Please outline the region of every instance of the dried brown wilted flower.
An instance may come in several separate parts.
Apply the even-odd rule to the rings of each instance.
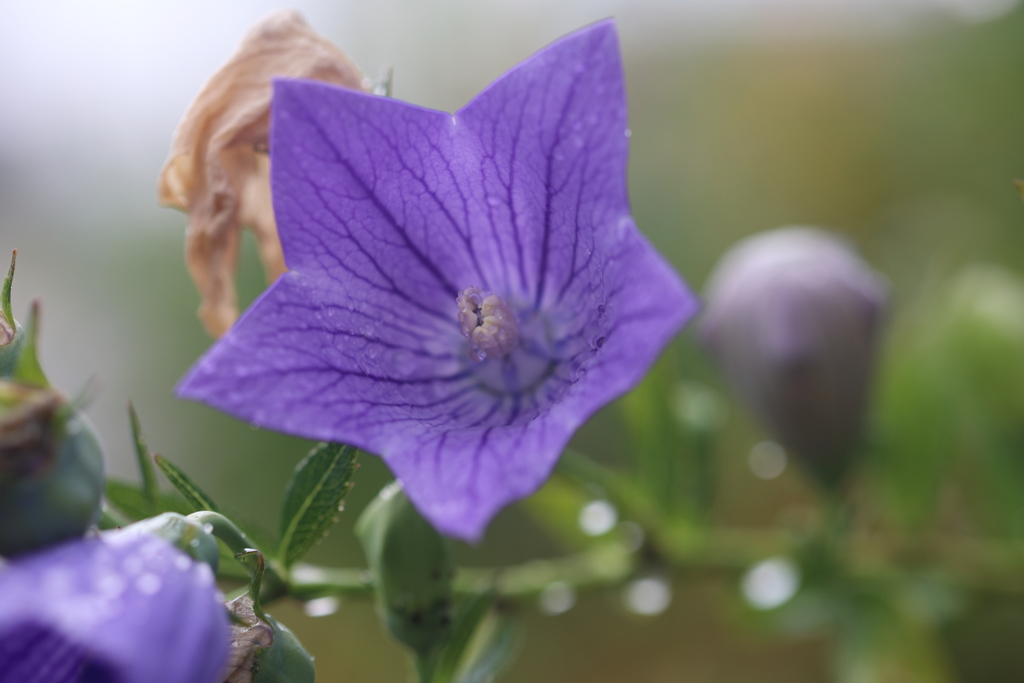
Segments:
[[[241,226],[249,227],[256,236],[259,253],[269,283],[286,271],[271,205],[267,148],[272,78],[277,76],[315,79],[363,90],[363,75],[344,53],[313,31],[296,10],[279,10],[255,25],[226,64],[210,78],[184,115],[175,132],[170,155],[160,175],[158,187],[161,204],[182,209],[190,215],[186,241],[186,264],[202,298],[198,316],[212,336],[220,337],[239,315],[234,280]]]
[[[225,604],[233,617],[233,622],[230,627],[231,635],[231,644],[222,677],[225,683],[253,683],[255,670],[258,669],[257,656],[272,647],[274,642],[274,632],[272,626],[258,617],[254,610],[251,597],[244,595]]]

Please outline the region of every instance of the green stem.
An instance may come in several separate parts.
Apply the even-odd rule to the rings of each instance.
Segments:
[[[262,608],[261,597],[261,589],[266,567],[263,554],[260,551],[252,549],[236,554],[236,559],[240,560],[247,558],[255,557],[255,566],[251,581],[248,587],[248,594],[251,601],[253,610],[257,617],[264,622],[268,621],[265,613]]]
[[[461,568],[456,576],[455,591],[461,594],[475,594],[490,589],[503,598],[533,598],[554,582],[565,582],[580,590],[584,590],[620,584],[632,574],[635,568],[635,556],[616,544],[609,543],[595,546],[583,552],[548,560],[535,560],[509,567],[488,569]]]
[[[459,595],[470,595],[493,589],[496,595],[507,598],[529,598],[538,595],[550,584],[557,581],[566,582],[580,590],[619,584],[629,577],[634,568],[633,556],[615,544],[604,544],[579,553],[549,560],[536,560],[513,566],[496,568],[458,568],[453,591]],[[334,569],[302,564],[293,568],[289,589],[289,595],[304,600],[327,596],[370,596],[373,591],[372,583],[365,580],[365,571],[356,569]]]
[[[941,566],[947,583],[969,590],[1024,596],[1024,544],[944,536],[909,538],[875,535],[868,537],[850,536],[839,544],[852,575],[867,578],[887,576],[894,565],[906,568]],[[496,568],[459,567],[453,588],[457,595],[470,595],[489,590],[506,599],[533,599],[554,581],[566,582],[578,590],[589,590],[622,584],[634,573],[639,557],[610,542],[567,556]],[[686,525],[678,529],[659,529],[656,544],[666,565],[678,571],[737,574],[763,559],[778,555],[798,555],[801,540],[787,533],[775,530],[719,529],[709,534],[696,534]],[[303,601],[326,596],[369,597],[374,591],[363,570],[328,568],[300,563],[292,569],[288,594]]]
[[[307,600],[327,596],[349,596],[372,595],[373,588],[368,576],[367,570],[346,568],[326,568],[302,563],[292,567],[290,575],[289,595],[301,600]]]
[[[232,521],[217,512],[207,511],[199,511],[187,516],[201,525],[207,525],[211,526],[210,533],[226,544],[230,550],[236,554],[242,553],[248,550],[259,550],[255,543],[250,540]]]
[[[187,516],[202,525],[210,525],[210,533],[223,542],[236,555],[253,551],[257,551],[263,554],[260,548],[251,540],[230,520],[219,513],[210,511],[200,511]],[[278,567],[276,562],[271,561],[268,565],[262,583],[261,595],[263,600],[268,603],[288,593],[287,583],[282,577],[286,574]]]

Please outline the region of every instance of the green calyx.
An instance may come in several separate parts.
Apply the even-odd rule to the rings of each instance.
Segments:
[[[39,301],[34,301],[30,308],[25,334],[25,338],[15,361],[11,376],[14,380],[37,387],[46,388],[50,386],[49,382],[40,364],[38,356],[38,343],[40,308]]]
[[[8,557],[82,535],[99,518],[104,487],[103,456],[92,426],[87,419],[52,390],[22,385],[0,379],[0,555]],[[10,403],[12,399],[21,396],[21,402]]]
[[[411,649],[421,658],[427,658],[445,642],[451,630],[452,614],[452,581],[455,567],[449,540],[438,533],[416,510],[406,496],[399,483],[395,482],[384,488],[362,514],[356,525],[356,531],[365,552],[376,592],[378,609],[393,636]]]

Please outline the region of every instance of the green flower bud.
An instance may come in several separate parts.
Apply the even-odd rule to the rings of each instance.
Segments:
[[[134,523],[114,533],[122,534],[129,533],[146,533],[158,536],[166,540],[198,561],[208,563],[215,576],[219,565],[219,551],[216,539],[211,533],[212,528],[178,513],[166,512],[157,516]]]
[[[13,252],[8,273],[0,289],[0,377],[8,377],[12,376],[25,341],[25,332],[21,326],[14,318],[11,306],[11,293],[17,250]]]
[[[378,609],[392,634],[423,658],[448,638],[452,619],[452,580],[454,573],[454,564],[449,540],[441,535],[421,517],[405,495],[399,482],[394,482],[383,489],[362,514],[356,525],[356,531],[365,552],[376,592]]]
[[[244,595],[227,603],[227,607],[232,616],[231,633],[231,644],[228,659],[222,680],[226,683],[314,683],[314,667],[312,658],[291,631],[261,610],[254,609],[253,601],[250,595]]]
[[[0,379],[0,555],[10,556],[81,535],[98,520],[104,483],[102,452],[90,422],[57,392],[47,387],[40,387]]]

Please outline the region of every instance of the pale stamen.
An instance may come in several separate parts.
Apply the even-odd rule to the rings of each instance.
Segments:
[[[468,287],[457,296],[458,314],[462,334],[470,340],[469,354],[471,359],[478,362],[490,358],[501,358],[507,355],[517,346],[519,339],[518,325],[515,314],[506,302],[496,295],[476,287]]]

